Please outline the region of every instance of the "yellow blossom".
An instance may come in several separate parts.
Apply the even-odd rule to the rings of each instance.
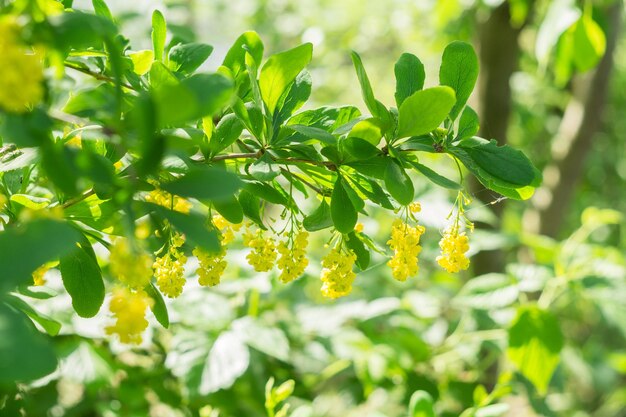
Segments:
[[[355,232],[360,233],[362,233],[364,229],[364,225],[361,223],[357,223],[354,228]]]
[[[183,235],[175,235],[173,238],[167,253],[155,260],[153,267],[157,285],[163,294],[171,298],[177,297],[182,293],[184,285],[186,281],[184,277],[184,268],[187,258],[179,248],[185,243]]]
[[[265,237],[263,231],[259,229],[256,232],[246,231],[243,236],[243,244],[252,249],[252,250],[246,257],[250,265],[258,272],[265,272],[271,270],[276,260],[277,255],[276,246],[272,237]]]
[[[10,112],[20,113],[27,111],[30,106],[38,104],[43,99],[43,69],[40,57],[28,51],[19,38],[19,27],[13,18],[1,18],[0,23],[0,55],[6,64],[0,66],[0,108]]]
[[[212,221],[215,227],[220,231],[221,235],[220,239],[223,246],[228,244],[232,242],[235,238],[234,232],[239,231],[242,226],[242,223],[237,224],[233,224],[229,222],[221,215],[217,214],[212,217]]]
[[[284,283],[291,282],[303,274],[308,264],[308,260],[306,257],[306,250],[308,243],[308,232],[304,231],[299,231],[291,243],[289,239],[279,242],[277,249],[280,255],[277,263],[278,269],[282,271],[279,276],[280,281]]]
[[[459,233],[458,225],[454,225],[446,230],[442,238],[439,243],[442,253],[436,260],[440,266],[450,273],[454,273],[468,269],[470,263],[465,254],[469,249],[469,240],[465,233]]]
[[[145,317],[146,309],[152,305],[153,301],[144,290],[134,290],[124,287],[117,287],[114,291],[110,302],[109,309],[117,321],[112,325],[105,328],[107,335],[117,334],[122,343],[140,344],[142,340],[141,334],[148,326],[148,322]]]
[[[418,256],[421,251],[420,240],[421,235],[425,232],[425,228],[420,225],[412,226],[405,223],[401,219],[397,219],[393,222],[391,237],[387,243],[394,252],[392,259],[388,262],[388,266],[392,269],[392,273],[394,278],[399,281],[405,281],[408,277],[417,275],[419,269],[418,264]]]
[[[323,296],[333,299],[347,295],[352,291],[352,284],[357,276],[353,271],[353,266],[356,260],[356,255],[351,250],[346,253],[342,252],[340,248],[333,248],[322,261],[323,268],[321,275],[321,279],[323,283],[321,290]]]
[[[146,201],[159,205],[178,212],[185,213],[189,213],[192,205],[189,201],[183,198],[169,193],[157,187],[146,196]]]
[[[417,213],[421,211],[421,204],[418,202],[413,202],[409,204],[409,210],[413,213]]]
[[[152,261],[150,255],[137,249],[133,250],[130,246],[128,240],[123,238],[116,238],[111,246],[109,260],[111,273],[121,282],[133,288],[142,288],[149,284],[152,276]]]
[[[35,286],[41,286],[45,285],[46,281],[45,276],[46,272],[50,269],[48,265],[43,265],[38,268],[32,273],[33,281]]]
[[[224,249],[217,253],[210,253],[196,247],[191,253],[199,259],[199,267],[196,272],[199,277],[199,284],[203,286],[215,286],[220,283],[221,277],[225,270],[227,263],[224,258],[226,253]]]

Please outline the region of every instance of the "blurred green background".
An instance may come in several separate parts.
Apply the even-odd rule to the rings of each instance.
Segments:
[[[39,302],[38,309],[65,323],[57,347],[63,358],[61,369],[28,389],[25,406],[29,416],[159,416],[250,417],[266,416],[264,386],[272,376],[279,383],[294,379],[289,417],[406,417],[410,395],[420,389],[434,397],[439,416],[527,416],[626,417],[626,237],[625,230],[626,194],[626,32],[622,30],[624,9],[622,1],[462,0],[194,0],[171,2],[110,0],[109,4],[136,51],[150,46],[150,16],[153,9],[163,9],[170,31],[182,39],[203,41],[216,47],[205,69],[216,70],[233,41],[245,30],[256,30],[267,45],[266,55],[307,41],[314,43],[312,106],[362,103],[349,52],[360,52],[378,98],[388,104],[394,98],[393,64],[403,51],[414,53],[423,61],[427,71],[426,85],[436,85],[441,51],[450,40],[461,39],[473,43],[482,61],[479,85],[469,103],[481,114],[481,136],[520,147],[544,174],[544,186],[527,202],[509,202],[475,184],[471,187],[474,200],[467,214],[479,226],[471,238],[473,270],[454,277],[436,268],[437,242],[453,197],[420,180],[415,183],[424,210],[420,217],[431,233],[425,240],[419,277],[402,284],[391,280],[387,268],[378,266],[358,276],[352,296],[337,302],[323,301],[319,295],[319,258],[325,250],[322,236],[311,242],[313,259],[305,277],[288,286],[277,285],[274,275],[252,273],[237,248],[229,252],[232,268],[222,285],[213,290],[187,285],[184,295],[170,303],[173,326],[168,330],[155,328],[139,350],[109,342],[101,333],[106,316],[87,320],[73,316],[68,297]],[[539,394],[506,360],[507,329],[520,306],[537,301],[556,316],[566,341],[548,395]],[[584,14],[592,20],[607,42],[584,43],[566,30]],[[392,219],[382,212],[363,220],[366,232],[385,242]],[[74,8],[92,9],[90,1],[74,1]],[[61,289],[60,276],[49,281]],[[385,264],[381,256],[372,263]]]

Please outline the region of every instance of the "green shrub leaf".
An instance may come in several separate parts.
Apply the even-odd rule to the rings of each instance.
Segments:
[[[455,101],[455,96],[454,92],[451,88],[443,86],[440,86],[414,92],[416,93],[405,99],[399,110],[398,133],[398,138],[423,135],[430,132],[438,127],[447,117],[454,105]]]
[[[465,105],[474,88],[478,75],[479,69],[478,58],[473,48],[470,44],[460,41],[456,41],[449,44],[445,49],[443,55],[439,74],[440,84],[449,86],[456,92],[456,102],[450,113],[450,118],[454,120]]]

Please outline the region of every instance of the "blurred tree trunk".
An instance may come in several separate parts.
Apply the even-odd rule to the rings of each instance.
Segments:
[[[479,26],[479,44],[480,74],[478,82],[478,110],[481,122],[479,135],[484,138],[497,140],[500,145],[507,143],[507,132],[512,105],[511,96],[510,78],[517,68],[520,51],[519,37],[522,27],[514,27],[511,23],[510,7],[508,2],[504,2],[493,10],[488,19]],[[504,254],[500,249],[491,251],[482,251],[473,258],[473,269],[476,276],[490,272],[501,272],[504,268]],[[483,186],[474,179],[471,188],[476,197],[486,204],[492,202],[495,198],[493,193],[485,191]],[[498,221],[496,225],[476,224],[477,228],[497,230],[500,226],[499,222],[503,209],[503,203],[491,206]]]
[[[614,53],[619,36],[623,7],[621,1],[615,1],[607,8],[606,13],[608,25],[606,51],[599,64],[593,72],[577,77],[574,81],[573,95],[565,111],[557,136],[552,144],[552,161],[543,172],[544,182],[533,199],[534,209],[530,210],[526,218],[534,231],[552,237],[558,236],[585,166],[585,161],[593,143],[594,136],[601,127],[603,110],[607,100],[610,78],[614,65]]]

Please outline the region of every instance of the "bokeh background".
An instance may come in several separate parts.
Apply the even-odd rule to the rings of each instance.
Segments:
[[[64,358],[60,370],[31,389],[29,416],[149,416],[264,417],[264,385],[271,376],[278,382],[296,380],[289,417],[405,417],[410,395],[417,389],[431,393],[441,416],[458,416],[476,403],[477,394],[513,379],[512,390],[500,400],[502,407],[475,416],[573,416],[622,417],[626,415],[626,239],[623,215],[626,211],[626,33],[623,29],[624,7],[622,1],[474,0],[191,0],[182,1],[112,0],[107,1],[135,50],[150,48],[150,15],[156,7],[164,12],[172,36],[207,43],[216,48],[204,69],[216,70],[233,41],[245,30],[257,30],[266,45],[266,55],[310,41],[314,44],[312,101],[307,106],[358,104],[364,110],[349,50],[360,52],[378,98],[385,103],[393,102],[393,65],[402,52],[411,52],[422,59],[427,71],[426,85],[436,85],[442,49],[453,39],[470,41],[479,53],[482,73],[470,104],[481,114],[481,136],[521,148],[544,174],[544,185],[526,202],[507,201],[475,184],[469,184],[473,201],[467,214],[478,226],[471,239],[472,270],[454,277],[436,268],[437,242],[454,195],[432,188],[424,179],[416,179],[422,221],[432,233],[425,240],[419,277],[403,284],[392,281],[380,256],[375,266],[358,277],[353,295],[338,302],[326,302],[319,297],[319,265],[313,259],[305,277],[288,286],[278,286],[273,274],[255,274],[246,266],[239,248],[228,253],[232,268],[222,285],[212,291],[188,284],[182,297],[170,303],[173,324],[168,331],[154,327],[141,348],[132,350],[107,340],[101,333],[107,316],[86,320],[73,316],[66,298],[42,301],[39,308],[65,324],[57,346]],[[559,320],[566,341],[550,392],[545,398],[512,372],[506,358],[506,329],[519,305],[535,300],[551,310]],[[576,62],[576,55],[567,49],[566,29],[585,12],[594,21],[606,41],[585,46],[598,55],[592,64]],[[375,212],[363,221],[366,231],[383,243],[392,220],[387,214]],[[312,243],[312,258],[325,252],[323,236]],[[429,160],[454,176],[454,169],[443,159]],[[92,10],[91,1],[79,0],[73,7]],[[49,285],[61,287],[60,278],[52,276]]]

